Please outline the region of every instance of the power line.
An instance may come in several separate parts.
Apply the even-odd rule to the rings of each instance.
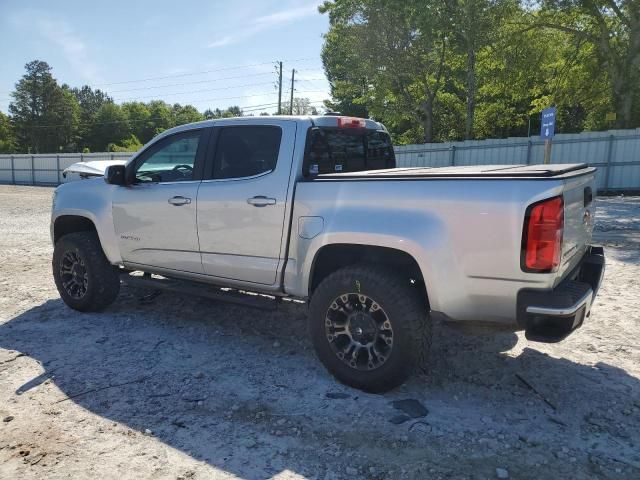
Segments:
[[[251,112],[260,110],[264,110],[272,108],[277,108],[277,102],[275,102],[271,104],[267,104],[263,106],[255,108],[241,108],[241,109],[243,113],[247,112]]]
[[[324,69],[322,68],[302,68],[300,69],[296,69],[297,72],[320,72],[324,74]]]
[[[138,123],[159,120],[166,120],[166,117],[151,117],[143,119],[135,120],[130,119],[124,120],[117,120],[106,122],[85,122],[76,124],[77,126],[84,125],[94,126],[95,125],[110,125],[124,123]],[[253,109],[268,108],[276,105],[276,102],[256,105],[251,105],[243,107],[239,107],[241,111],[252,111]],[[28,127],[32,129],[49,128],[54,128],[69,127],[69,124],[54,124],[50,125],[39,125]]]
[[[131,91],[138,91],[177,86],[181,86],[195,84],[209,83],[222,80],[234,79],[260,76],[271,75],[271,72],[265,72],[265,73],[246,75],[227,77],[217,78],[198,81],[169,84],[136,88],[132,89],[126,89],[109,92],[102,92],[111,97],[114,94]],[[264,83],[257,83],[246,85],[242,85],[226,86],[217,89],[237,88],[245,86],[263,85],[270,82]],[[155,95],[171,95],[174,93],[159,93]],[[208,89],[204,90],[196,90],[196,92],[210,90],[218,90],[216,89]],[[152,96],[146,97],[130,97],[133,98],[151,98]],[[4,99],[0,99],[0,101],[5,100],[11,100],[7,97]]]
[[[202,99],[192,99],[184,103],[186,104],[199,103],[213,101],[233,99],[242,98],[256,97],[265,96],[276,95],[275,92],[262,92],[264,93],[259,93],[247,95],[234,96],[226,97],[222,97]],[[296,92],[301,93],[324,93],[326,90],[302,90],[300,91],[296,90]]]
[[[77,126],[86,125],[92,126],[97,125],[111,125],[123,123],[128,123],[132,124],[158,120],[166,120],[166,117],[150,117],[145,119],[135,120],[130,119],[124,120],[117,120],[106,122],[85,122],[76,124]],[[274,108],[277,106],[277,102],[244,106],[239,106],[239,108],[243,113],[270,108]],[[55,128],[69,127],[69,124],[53,124],[51,125],[39,125],[28,127],[32,129]],[[323,104],[322,99],[317,101],[310,101],[308,105]]]
[[[270,80],[269,82],[264,82],[248,84],[239,85],[232,87],[227,86],[215,88],[211,88],[179,92],[165,93],[160,96],[171,96],[205,92],[209,91],[226,90],[233,88],[238,88],[255,86],[259,86],[263,85],[272,84]],[[120,98],[119,101],[122,102],[133,100],[148,98],[157,98],[158,94],[142,96]]]
[[[245,65],[234,66],[195,72],[149,77],[141,79],[120,81],[107,83],[98,84],[95,86],[105,86],[132,83],[171,78],[176,78],[190,76],[201,75],[216,72],[248,68],[276,63],[277,60]],[[289,62],[304,61],[314,59],[314,57],[307,57],[309,58],[282,60],[284,62]]]
[[[193,99],[183,102],[184,106],[189,105],[196,103],[211,102],[223,100],[229,100],[247,98],[251,98],[265,96],[275,95],[275,92],[262,92],[254,94],[211,98]],[[325,90],[295,90],[298,94],[313,93],[325,93]],[[69,112],[69,109],[61,109],[59,110],[52,110],[48,112],[62,113]],[[289,87],[287,94],[291,95],[291,90]]]
[[[218,90],[238,88],[261,85],[272,84],[272,82],[262,82],[258,83],[239,85],[233,85],[216,88],[196,90],[186,92],[170,93],[159,93],[155,95],[173,95],[185,93],[192,93],[213,90]],[[213,79],[211,80],[185,83],[181,84],[176,84],[141,88],[139,89],[123,90],[115,92],[108,92],[109,96],[116,93],[137,90],[144,90],[172,86],[177,86],[200,83],[208,83],[214,81],[221,80],[223,79]],[[302,81],[319,80],[325,80],[322,78],[305,79]],[[144,97],[130,97],[133,98],[152,98],[154,95]],[[231,78],[244,78],[248,76],[240,76],[238,77],[228,77]],[[271,74],[273,73],[258,74],[262,76]],[[311,85],[315,88],[321,88],[316,85]]]
[[[322,88],[321,86],[315,83],[315,81],[320,80],[327,80],[323,78],[322,78],[300,79],[300,77],[297,81],[303,82],[307,83],[310,87],[314,88],[318,88],[318,89]]]
[[[184,104],[190,104],[223,100],[242,98],[256,97],[263,96],[275,95],[275,92],[267,92],[263,93],[260,93],[248,95],[239,96],[223,97],[204,99],[192,99]],[[307,90],[297,91],[295,92],[302,93],[324,93],[326,90]]]
[[[239,99],[274,95],[274,92],[263,92],[254,94],[223,97],[210,98],[200,99],[193,99],[190,101],[183,101],[182,103],[185,107],[194,103],[211,102],[222,100]],[[60,113],[69,112],[69,109],[61,109],[59,110],[51,110],[48,112],[53,112]],[[166,102],[169,106],[172,105]]]
[[[189,76],[203,75],[210,73],[255,67],[278,63],[277,59],[270,61],[244,65],[240,65],[200,71],[180,73],[157,76],[131,80],[125,80],[113,82],[93,84],[92,88],[131,83],[138,83],[147,81],[167,79],[168,78],[179,78]],[[289,59],[282,60],[282,62],[305,62],[318,59],[315,57],[305,57],[307,58]],[[315,69],[304,68],[306,69],[298,69],[298,71],[323,71],[323,68]],[[6,91],[0,91],[0,94],[9,94],[12,92]]]
[[[227,77],[218,78],[188,82],[161,85],[119,90],[118,91],[104,92],[107,96],[115,96],[114,94],[131,91],[141,91],[168,87],[207,83],[224,80],[251,77],[271,75],[274,74],[271,72],[265,72],[265,73]],[[143,98],[152,98],[156,96],[161,97],[166,95],[170,95],[186,93],[192,93],[212,90],[219,90],[246,87],[247,86],[265,85],[272,82],[264,82],[245,85],[234,85],[217,88],[206,89],[189,91],[190,92],[166,93],[158,93],[155,95],[151,95],[144,97],[129,97],[118,100],[122,102],[130,99]],[[309,83],[309,85],[315,88],[322,88],[318,85],[310,82],[313,81],[325,80],[325,78],[316,77],[318,78],[302,79],[296,79],[296,82],[300,81]],[[0,98],[0,103],[12,100],[8,97],[4,98]]]
[[[225,100],[243,98],[257,97],[264,96],[275,95],[275,92],[264,92],[260,93],[246,95],[232,96],[226,97],[222,97],[203,99],[193,99],[188,102],[184,102],[186,104],[217,101],[220,100]]]
[[[200,80],[189,82],[176,83],[159,85],[142,87],[127,89],[117,90],[108,92],[104,92],[109,95],[117,93],[132,91],[136,91],[153,89],[160,88],[198,84],[213,82],[218,81],[233,79],[253,77],[261,76],[272,75],[272,72],[265,72],[261,73],[245,75],[239,75],[227,77],[212,78],[204,80]]]

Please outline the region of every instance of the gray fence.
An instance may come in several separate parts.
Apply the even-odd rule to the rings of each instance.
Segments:
[[[640,190],[640,129],[574,134],[559,134],[554,138],[551,159],[551,163],[587,163],[598,168],[598,190]],[[456,165],[511,164],[538,164],[543,162],[544,142],[537,137],[525,138],[515,138],[399,146],[395,148],[398,165],[403,167],[420,166],[434,167]],[[131,153],[93,153],[82,154],[0,155],[0,183],[42,185],[55,185],[63,182],[62,171],[75,162],[130,158]]]
[[[62,171],[73,163],[106,160],[127,160],[132,154],[128,152],[108,153],[77,154],[76,153],[27,155],[23,154],[7,155],[0,155],[0,183],[6,183],[24,185],[56,185],[64,182]]]
[[[603,132],[592,132],[577,134],[557,134],[553,140],[551,163],[586,163],[598,168],[597,178],[599,190],[640,190],[640,129],[632,130],[614,130]],[[524,138],[514,138],[399,146],[395,148],[398,166],[405,167],[425,166],[430,167],[457,165],[524,164],[543,164],[544,152],[544,141],[537,137]]]

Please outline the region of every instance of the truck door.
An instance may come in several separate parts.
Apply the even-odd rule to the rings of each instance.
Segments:
[[[197,234],[196,209],[197,192],[202,176],[207,139],[211,128],[190,130],[170,135],[153,144],[136,158],[132,175],[135,179],[133,184],[116,188],[113,198],[113,220],[122,258],[126,264],[157,267],[179,271],[203,273]]]
[[[287,199],[296,131],[296,122],[284,120],[256,120],[259,124],[246,125],[246,121],[231,121],[215,128],[212,140],[213,161],[211,170],[201,185],[198,195],[197,208],[198,231],[203,268],[205,274],[221,278],[266,285],[275,285],[279,264],[283,259],[285,232],[288,228],[285,224]]]

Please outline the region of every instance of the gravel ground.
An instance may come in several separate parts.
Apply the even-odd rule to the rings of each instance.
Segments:
[[[437,324],[430,375],[417,376],[396,391],[383,395],[368,395],[336,383],[317,362],[306,334],[305,306],[286,302],[275,312],[265,312],[167,293],[155,297],[145,290],[123,289],[117,302],[102,314],[83,314],[67,309],[57,295],[50,272],[49,212],[51,188],[0,186],[0,478],[228,479],[452,478],[589,478],[640,479],[640,244],[640,197],[598,199],[597,239],[606,244],[607,274],[590,319],[582,329],[557,345],[529,343],[520,333],[482,331]]]

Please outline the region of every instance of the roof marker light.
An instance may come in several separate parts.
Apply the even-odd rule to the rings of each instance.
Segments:
[[[366,128],[366,120],[361,118],[353,117],[337,117],[338,123],[338,128]]]

